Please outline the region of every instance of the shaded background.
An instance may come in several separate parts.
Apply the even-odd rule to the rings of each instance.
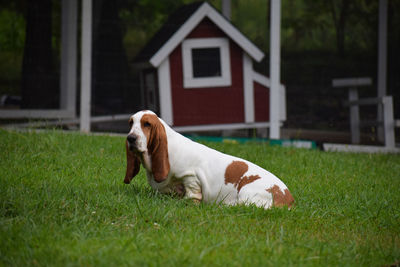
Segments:
[[[366,76],[373,78],[373,86],[359,90],[361,96],[376,96],[377,57],[378,1],[360,0],[335,0],[319,1],[297,0],[282,0],[281,57],[281,78],[287,89],[287,120],[283,127],[287,129],[310,129],[336,131],[349,131],[349,111],[342,103],[347,97],[347,89],[334,89],[331,85],[333,78],[359,77]],[[139,79],[133,64],[136,55],[145,44],[167,19],[168,15],[183,4],[193,2],[188,0],[93,0],[93,26],[92,115],[98,115],[124,113],[130,113],[142,108]],[[58,108],[59,101],[61,9],[61,0],[45,0],[39,1],[17,0],[10,1],[0,0],[0,97],[4,95],[16,96],[16,101],[4,104],[2,108]],[[255,64],[255,69],[264,74],[269,75],[269,2],[262,0],[235,0],[231,2],[232,16],[232,23],[260,48],[264,51],[267,57],[260,63]],[[400,118],[400,75],[399,71],[400,23],[400,1],[388,0],[388,67],[387,94],[394,96],[394,108],[395,118]],[[376,117],[376,107],[361,107],[361,117],[372,120]],[[221,0],[214,0],[209,2],[221,11]],[[375,127],[368,127],[364,132],[375,132]]]

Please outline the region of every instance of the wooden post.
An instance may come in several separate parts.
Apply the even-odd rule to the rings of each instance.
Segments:
[[[378,38],[378,57],[377,92],[377,97],[382,97],[386,96],[386,89],[387,85],[386,81],[387,75],[387,0],[379,0],[379,15]],[[380,123],[384,120],[382,106],[378,104],[377,111],[377,118]],[[378,126],[378,140],[382,142],[384,141],[384,134],[382,126]]]
[[[359,104],[352,105],[351,102],[358,101],[358,87],[365,86],[370,86],[372,83],[372,79],[368,77],[360,77],[358,78],[352,78],[332,79],[332,86],[337,88],[341,87],[344,88],[348,88],[349,90],[348,96],[350,105],[350,119],[351,141],[354,144],[360,144],[360,123],[359,108]]]
[[[231,0],[222,0],[222,13],[225,18],[230,21],[231,19]]]
[[[62,0],[62,14],[61,55],[60,94],[60,109],[70,111],[74,118],[76,115],[76,96],[77,86],[76,82],[77,58],[77,9],[77,0]]]
[[[270,30],[270,93],[270,139],[280,139],[280,123],[279,119],[280,105],[279,93],[280,85],[280,41],[281,7],[281,0],[271,0],[270,17],[271,17]]]
[[[383,108],[383,119],[384,131],[385,143],[385,147],[390,148],[395,148],[395,139],[394,126],[395,128],[393,109],[393,101],[392,96],[385,96],[382,98]]]
[[[359,106],[357,105],[350,105],[350,118],[351,136],[351,140],[352,144],[359,144],[360,142],[360,125]],[[349,91],[349,102],[354,101],[358,101],[358,93],[357,88],[350,88]]]
[[[82,0],[82,19],[81,42],[81,94],[80,117],[80,130],[83,132],[90,132],[91,91],[91,71],[92,49],[92,0]]]

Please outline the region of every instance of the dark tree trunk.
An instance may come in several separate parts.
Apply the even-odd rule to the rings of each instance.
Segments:
[[[119,17],[119,1],[110,0],[95,1],[94,12],[94,22],[93,51],[93,80],[92,102],[94,105],[94,114],[107,114],[123,112],[126,99],[127,91],[133,89],[129,87],[129,67],[127,58],[123,44],[123,33],[121,20]]]
[[[349,12],[350,4],[351,0],[343,0],[338,4],[340,4],[338,8],[336,8],[335,4],[337,1],[330,0],[330,6],[336,33],[337,51],[339,56],[344,57],[345,53],[345,33],[347,20]]]
[[[52,5],[51,0],[42,0],[38,1],[28,1],[28,5],[26,19],[26,36],[23,59],[22,74],[22,83],[21,87],[22,105],[23,108],[56,108],[58,105],[58,97],[59,93],[58,78],[54,69],[52,51]]]

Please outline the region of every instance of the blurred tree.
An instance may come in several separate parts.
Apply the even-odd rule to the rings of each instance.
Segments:
[[[106,114],[122,112],[124,107],[125,94],[129,87],[129,67],[128,62],[122,42],[123,38],[123,32],[120,18],[118,17],[121,1],[107,0],[98,0],[94,2],[93,32],[92,73],[92,101],[95,114]]]
[[[119,16],[122,21],[124,36],[123,42],[129,59],[132,60],[135,56],[152,36],[160,29],[170,14],[183,4],[193,2],[193,0],[165,0],[161,1],[147,0],[125,0],[127,1],[120,0],[122,3],[119,10]]]
[[[0,0],[0,95],[7,94],[16,95],[20,94],[21,86],[20,79],[21,81],[22,52],[24,48],[25,40],[25,19],[24,15],[25,7],[25,1],[21,0],[10,1],[4,0]]]
[[[345,38],[346,28],[351,7],[353,1],[349,0],[332,0],[328,1],[330,10],[334,25],[336,34],[336,39],[337,51],[339,55],[343,57],[345,53]]]
[[[39,1],[28,1],[26,19],[26,34],[22,68],[21,91],[23,108],[56,108],[58,105],[58,77],[55,73],[53,64],[52,43],[52,0],[43,0]]]
[[[269,2],[265,1],[251,0],[237,0],[232,2],[232,17],[232,23],[252,41],[265,51],[268,51],[269,45]]]
[[[1,51],[7,51],[22,50],[24,46],[25,38],[25,21],[22,15],[13,10],[3,9],[0,12],[0,47]]]

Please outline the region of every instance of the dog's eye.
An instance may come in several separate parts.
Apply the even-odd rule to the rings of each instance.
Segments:
[[[148,122],[144,122],[144,127],[150,127],[152,125]]]
[[[133,124],[133,120],[130,120],[129,123],[129,125],[131,128]]]

